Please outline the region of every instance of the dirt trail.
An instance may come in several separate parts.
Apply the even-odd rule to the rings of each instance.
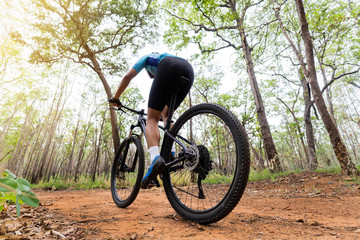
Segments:
[[[67,230],[69,237],[73,234],[75,239],[360,239],[360,187],[350,180],[345,180],[336,175],[309,173],[301,173],[282,178],[274,182],[268,181],[261,181],[248,184],[245,194],[238,205],[230,215],[217,223],[206,226],[199,225],[185,220],[178,216],[171,207],[162,189],[142,190],[133,204],[125,209],[117,208],[111,198],[110,190],[70,191],[36,191],[44,206],[54,213],[53,218],[70,223]],[[59,228],[57,232],[64,233],[65,229]]]

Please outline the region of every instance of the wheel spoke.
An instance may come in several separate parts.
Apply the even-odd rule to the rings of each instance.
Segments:
[[[171,132],[177,136],[177,140],[187,147],[187,151],[194,153],[195,157],[188,159],[184,168],[180,168],[175,171],[169,171],[165,174],[164,182],[165,190],[172,204],[177,212],[184,217],[193,220],[204,223],[208,223],[216,221],[226,216],[240,199],[245,188],[249,171],[249,147],[246,134],[239,122],[233,114],[219,105],[211,104],[203,104],[194,107],[185,112],[175,123]],[[165,148],[166,154],[169,154],[171,146],[175,142],[170,139]],[[189,142],[194,143],[199,151],[192,151],[193,146],[189,146]],[[175,143],[177,156],[182,149]],[[205,217],[209,219],[201,219],[200,215]],[[236,195],[231,195],[232,192],[236,192]],[[216,214],[219,210],[221,214]],[[214,217],[209,217],[213,213]],[[225,208],[221,211],[219,208]]]

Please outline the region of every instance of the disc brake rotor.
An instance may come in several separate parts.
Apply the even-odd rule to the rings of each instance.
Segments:
[[[187,151],[194,156],[190,158],[185,160],[184,163],[184,168],[191,171],[192,170],[193,170],[198,166],[199,162],[199,151],[197,147],[193,145],[191,145],[187,147]]]

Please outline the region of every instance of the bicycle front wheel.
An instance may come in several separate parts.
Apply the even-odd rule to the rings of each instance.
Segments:
[[[240,200],[246,186],[248,178],[250,165],[250,153],[247,135],[244,129],[234,114],[222,106],[215,104],[201,104],[191,108],[182,114],[171,129],[171,134],[184,144],[193,157],[164,170],[163,175],[164,187],[168,198],[175,211],[184,218],[193,221],[203,224],[208,224],[218,221],[226,216],[230,213]],[[169,162],[172,145],[176,144],[177,155],[183,154],[178,144],[177,145],[172,138],[168,137],[164,140],[163,154],[164,158]]]
[[[140,189],[140,185],[144,172],[144,151],[141,142],[137,136],[132,136],[122,142],[115,156],[112,168],[111,175],[111,189],[112,197],[115,203],[119,207],[124,208],[130,205],[136,198],[138,194]]]

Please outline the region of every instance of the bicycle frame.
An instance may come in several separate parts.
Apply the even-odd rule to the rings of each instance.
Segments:
[[[165,135],[169,137],[182,147],[184,154],[184,155],[174,159],[174,160],[167,163],[164,166],[168,168],[176,164],[189,158],[193,155],[187,150],[185,145],[173,136],[170,132],[170,127],[172,114],[170,114],[165,127],[158,125],[159,129],[163,131]],[[130,138],[133,134],[133,130],[136,128],[140,128],[141,132],[141,136],[140,139],[144,134],[146,139],[146,133],[145,129],[146,125],[146,118],[145,116],[147,115],[144,110],[145,109],[139,110],[135,110],[123,105],[122,107],[117,109],[115,107],[115,110],[119,110],[125,112],[123,109],[125,109],[129,111],[138,115],[138,120],[136,125],[131,125],[130,128],[129,136]],[[184,138],[180,136],[176,136],[179,138],[183,140],[191,145],[195,145],[194,144],[185,138]],[[172,104],[169,105],[173,105],[173,102]]]
[[[163,131],[160,155],[165,159],[165,170],[161,165],[162,171],[160,176],[168,199],[175,211],[185,219],[204,224],[213,223],[227,216],[234,208],[239,201],[245,190],[250,168],[250,151],[247,134],[238,119],[229,109],[214,103],[203,103],[192,107],[180,115],[172,127],[171,119],[174,108],[170,108],[170,113],[166,121],[157,125]],[[122,141],[115,155],[111,172],[111,191],[114,202],[119,207],[125,208],[133,203],[141,188],[148,187],[142,184],[146,164],[143,144],[141,142],[142,136],[146,134],[146,125],[150,119],[144,110],[137,111],[126,106],[118,109],[134,117],[136,113],[138,117],[129,123],[130,127],[129,137]],[[169,107],[175,107],[176,91]],[[158,179],[153,179],[155,186],[160,186]],[[169,152],[174,150],[176,145],[176,156]]]

